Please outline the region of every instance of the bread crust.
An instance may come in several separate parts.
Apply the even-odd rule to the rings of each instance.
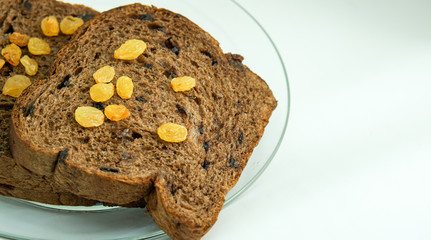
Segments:
[[[155,176],[150,174],[148,177],[144,178],[132,179],[126,178],[113,180],[112,174],[108,173],[104,174],[96,174],[93,172],[83,170],[79,167],[71,165],[67,160],[62,163],[57,164],[54,174],[54,182],[61,184],[62,189],[75,189],[74,193],[80,196],[91,199],[103,199],[104,202],[109,202],[120,205],[126,205],[130,203],[142,200],[146,196],[147,196],[152,189]]]
[[[19,188],[11,185],[0,183],[0,195],[31,201],[47,204],[55,205],[74,206],[91,206],[96,205],[97,201],[90,200],[83,198],[77,196],[69,193],[57,193],[50,191],[38,191],[31,189]]]

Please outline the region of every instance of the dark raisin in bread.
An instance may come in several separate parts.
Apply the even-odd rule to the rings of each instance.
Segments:
[[[53,74],[46,83],[35,83],[25,91],[12,111],[11,148],[16,161],[32,171],[45,176],[54,176],[56,183],[64,190],[89,199],[124,204],[144,198],[147,202],[147,209],[161,229],[174,239],[199,239],[213,226],[222,207],[227,193],[234,186],[259,140],[276,105],[276,100],[265,82],[241,63],[242,58],[238,55],[223,53],[217,41],[195,24],[181,15],[162,9],[134,4],[100,14],[79,30],[68,45],[58,53],[53,69]],[[135,89],[131,99],[125,100],[116,95],[106,102],[96,104],[90,97],[89,90],[95,83],[92,76],[95,71],[107,64],[115,68],[116,74],[113,83],[121,76],[133,78]],[[130,110],[131,116],[119,122],[106,121],[103,125],[93,128],[83,128],[74,120],[74,111],[81,106],[94,106],[102,109],[110,104],[123,104]],[[114,59],[114,51],[129,39],[140,39],[147,43],[147,50],[135,60],[125,61]],[[189,134],[185,142],[171,143],[161,140],[157,133],[158,126],[168,122],[176,123],[186,127]],[[196,87],[187,92],[174,92],[169,83],[176,76],[190,76],[196,79]]]
[[[93,18],[98,12],[82,5],[73,5],[51,0],[0,0],[0,49],[11,43],[7,37],[14,32],[18,32],[33,37],[42,38],[48,42],[52,51],[49,55],[36,56],[29,53],[27,47],[22,48],[23,56],[28,55],[37,61],[39,66],[38,73],[34,76],[29,77],[33,80],[38,79],[43,79],[50,75],[50,69],[54,60],[56,52],[66,43],[70,40],[71,36],[67,36],[60,33],[58,37],[48,37],[44,36],[41,30],[41,20],[47,16],[55,16],[59,22],[66,16],[70,15],[80,17],[86,20]],[[0,191],[0,194],[15,197],[24,198],[28,200],[50,203],[73,205],[89,205],[94,204],[94,200],[86,200],[70,194],[76,198],[70,197],[70,201],[60,201],[62,195],[53,192],[49,178],[43,178],[32,173],[17,166],[12,158],[9,148],[9,126],[10,116],[15,98],[0,94],[0,184],[5,184],[9,186],[13,186],[15,190]],[[7,63],[0,70],[0,90],[9,77],[18,74],[25,74],[24,67],[20,64],[16,68]],[[26,191],[36,191],[38,194],[27,194]]]

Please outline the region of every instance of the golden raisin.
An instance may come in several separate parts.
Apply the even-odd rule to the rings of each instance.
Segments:
[[[178,77],[171,80],[171,85],[172,89],[176,92],[183,91],[187,91],[191,89],[196,86],[196,81],[194,78],[186,76],[182,77]]]
[[[80,18],[71,16],[67,16],[61,21],[60,26],[61,32],[64,34],[69,35],[73,34],[78,28],[84,24],[84,21]]]
[[[116,87],[118,95],[123,99],[130,99],[133,93],[134,85],[132,79],[126,76],[122,76],[117,80]]]
[[[84,107],[78,107],[75,111],[75,120],[82,126],[87,128],[92,127],[97,127],[103,124],[104,122],[104,115],[102,111],[96,108],[92,107],[86,107],[88,106]]]
[[[173,123],[165,123],[158,128],[157,131],[158,134],[161,139],[168,142],[181,142],[187,139],[187,130],[184,126]]]
[[[48,43],[42,39],[38,38],[30,38],[28,45],[28,48],[31,54],[36,55],[45,55],[50,53],[51,51],[50,47]]]
[[[16,98],[17,97],[21,94],[24,89],[25,89],[32,84],[29,78],[23,75],[16,75],[12,77],[8,78],[2,90],[3,95],[8,95]]]
[[[4,59],[0,59],[0,69],[4,66],[5,62],[5,60]]]
[[[105,108],[105,113],[106,117],[112,121],[119,121],[124,119],[130,116],[131,115],[129,111],[125,106],[121,105],[110,105]]]
[[[33,59],[31,59],[27,54],[20,59],[21,64],[25,67],[25,71],[28,75],[32,76],[36,74],[38,70],[38,63]]]
[[[116,59],[129,60],[133,60],[135,59],[144,52],[146,48],[146,44],[144,41],[140,40],[132,39],[133,40],[128,40],[117,49],[114,53],[114,58]]]
[[[104,66],[96,71],[93,75],[94,80],[95,78],[96,83],[106,83],[112,81],[115,75],[115,70],[113,67],[109,66]]]
[[[9,35],[9,41],[21,47],[26,47],[29,41],[29,36],[16,32],[15,32]]]
[[[58,36],[59,32],[59,24],[55,16],[47,16],[49,17],[45,17],[41,22],[41,25],[42,31],[44,34],[44,35],[49,37],[52,36]]]
[[[19,65],[19,60],[21,57],[22,53],[21,49],[15,44],[13,43],[6,46],[6,47],[2,49],[2,54],[5,58],[7,62],[9,62],[12,66],[16,66]]]
[[[114,90],[114,85],[111,83],[106,84],[104,83],[99,83],[97,84],[96,84],[90,88],[90,95],[92,100],[96,102],[103,102],[109,100],[114,94],[115,88]]]

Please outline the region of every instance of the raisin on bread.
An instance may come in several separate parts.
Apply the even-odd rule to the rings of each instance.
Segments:
[[[56,0],[0,0],[0,48],[3,48],[10,44],[9,36],[15,32],[28,35],[30,37],[36,37],[47,41],[51,49],[51,53],[47,55],[34,55],[30,53],[26,47],[22,47],[22,56],[28,55],[38,63],[39,67],[35,76],[27,76],[32,80],[43,79],[50,75],[50,69],[54,60],[56,52],[65,44],[70,41],[71,35],[60,34],[55,37],[46,37],[41,30],[41,23],[42,19],[48,16],[55,16],[59,22],[66,16],[72,16],[81,17],[84,21],[88,21],[98,13],[94,10],[81,5],[73,5],[55,1]],[[0,101],[0,184],[4,184],[15,188],[1,191],[0,195],[5,195],[13,197],[24,198],[28,200],[59,204],[74,205],[89,205],[94,204],[94,200],[88,200],[69,194],[71,201],[59,201],[61,193],[53,193],[54,189],[51,186],[51,180],[37,175],[16,165],[9,150],[9,125],[10,117],[15,98],[0,94]],[[25,70],[22,64],[16,66],[6,63],[0,70],[0,89],[3,87],[7,79],[18,74],[26,75]],[[34,191],[38,194],[27,194],[26,191]]]
[[[199,239],[213,226],[222,207],[227,193],[236,184],[254,148],[258,143],[277,103],[267,84],[242,63],[242,57],[234,54],[224,54],[216,40],[195,24],[183,16],[163,9],[135,4],[114,9],[99,15],[79,30],[68,45],[59,51],[53,67],[53,75],[44,83],[36,83],[24,91],[13,109],[11,131],[11,150],[17,162],[32,171],[45,176],[54,176],[55,182],[64,190],[85,198],[120,204],[146,199],[148,211],[161,229],[174,239]],[[130,99],[122,99],[116,94],[105,102],[94,102],[89,93],[91,87],[95,85],[93,74],[99,69],[108,65],[115,69],[114,86],[120,76],[127,76],[133,80],[134,90]],[[106,121],[99,127],[83,128],[75,119],[75,112],[79,107],[88,106],[104,110],[110,105],[124,105],[130,112],[130,116],[120,121]],[[166,142],[159,137],[157,130],[164,123],[173,123],[186,127],[188,134],[186,140],[178,143]],[[132,60],[119,60],[114,57],[114,52],[127,41],[134,39],[144,41],[147,46],[144,52]],[[174,77],[190,76],[196,80],[196,86],[188,91],[174,92],[170,84]]]

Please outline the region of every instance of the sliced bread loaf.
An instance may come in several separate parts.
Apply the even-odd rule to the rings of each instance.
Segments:
[[[80,17],[86,21],[94,17],[98,12],[82,5],[73,5],[55,1],[56,0],[0,0],[0,50],[11,43],[8,37],[15,32],[28,35],[30,37],[36,37],[47,41],[51,48],[51,53],[47,55],[31,55],[26,47],[22,47],[22,55],[28,55],[38,62],[39,68],[37,74],[33,76],[28,76],[31,80],[39,79],[43,79],[50,75],[50,69],[54,60],[56,52],[65,44],[70,41],[71,35],[60,34],[55,37],[46,37],[41,30],[41,23],[42,19],[48,16],[55,16],[59,23],[65,16],[73,16]],[[0,95],[0,183],[9,186],[13,186],[2,190],[0,194],[15,197],[24,198],[29,200],[50,203],[73,205],[80,204],[89,205],[94,204],[94,200],[86,200],[70,194],[65,195],[72,196],[70,201],[60,201],[60,196],[66,196],[54,192],[49,178],[44,178],[28,171],[16,165],[9,150],[9,126],[10,116],[15,98],[4,95]],[[25,75],[25,70],[22,65],[14,66],[7,63],[0,69],[0,89],[2,89],[7,79],[12,76],[19,74]],[[38,194],[27,194],[29,191],[34,191]]]
[[[242,59],[239,55],[223,53],[217,41],[195,24],[181,15],[162,9],[136,4],[122,7],[100,14],[79,30],[70,43],[58,53],[53,69],[53,74],[46,83],[38,82],[29,87],[22,95],[13,109],[11,135],[11,149],[16,161],[32,171],[45,176],[54,176],[55,182],[64,190],[89,199],[124,204],[143,199],[147,200],[147,208],[157,224],[174,239],[200,239],[214,224],[225,200],[225,196],[238,180],[254,148],[258,143],[271,114],[276,106],[276,100],[265,82],[241,63]],[[133,80],[134,90],[131,99],[123,99],[116,95],[102,103],[93,102],[88,90],[95,84],[92,74],[105,65],[112,66],[116,71],[113,83],[117,84],[119,76],[128,76]],[[103,109],[112,104],[123,104],[130,112],[130,116],[120,121],[106,121],[99,127],[84,128],[75,120],[77,107],[90,106]],[[122,44],[131,39],[143,40],[147,45],[145,52],[133,60],[119,60],[114,58],[114,53]],[[157,129],[165,123],[174,123],[186,127],[188,134],[186,140],[178,143],[166,142],[159,137]],[[188,91],[175,93],[171,86],[171,79],[187,75],[196,79],[196,86]]]

